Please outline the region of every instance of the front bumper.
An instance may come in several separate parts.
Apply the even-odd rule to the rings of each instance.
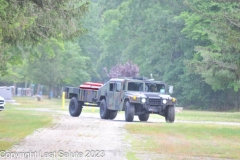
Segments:
[[[145,104],[144,103],[143,107],[147,112],[152,113],[160,114],[161,113],[165,110],[166,106],[166,105],[152,106]]]
[[[147,112],[151,113],[162,114],[163,114],[166,107],[169,106],[175,105],[174,101],[173,103],[172,100],[167,100],[167,103],[165,104],[163,104],[163,99],[148,99],[146,103],[144,105],[143,103],[143,108],[145,108]]]
[[[4,105],[0,105],[0,111],[4,110]]]
[[[3,110],[4,110],[5,102],[4,100],[0,100],[0,111]]]

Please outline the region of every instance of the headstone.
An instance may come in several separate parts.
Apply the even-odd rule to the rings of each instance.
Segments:
[[[6,100],[12,100],[12,91],[11,87],[0,87],[0,96],[2,97]]]

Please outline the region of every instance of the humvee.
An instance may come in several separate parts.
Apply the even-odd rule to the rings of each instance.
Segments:
[[[117,115],[119,111],[125,111],[125,121],[130,122],[134,121],[134,116],[137,115],[140,121],[147,121],[149,118],[149,114],[158,114],[165,117],[166,122],[174,123],[175,118],[175,110],[176,98],[171,97],[170,95],[166,94],[166,84],[163,82],[145,78],[130,78],[113,78],[104,84],[96,83],[90,83],[88,82],[82,85],[78,88],[69,87],[65,87],[66,98],[71,99],[69,105],[69,111],[71,116],[75,117],[80,115],[82,110],[83,105],[87,102],[91,103],[91,105],[96,107],[100,107],[100,117],[103,119],[114,119]]]

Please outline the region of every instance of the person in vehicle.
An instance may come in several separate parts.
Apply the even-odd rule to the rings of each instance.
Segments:
[[[151,85],[151,92],[157,92],[157,88],[155,84]]]

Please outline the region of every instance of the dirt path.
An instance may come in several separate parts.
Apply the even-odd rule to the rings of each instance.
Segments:
[[[54,122],[51,127],[37,130],[31,135],[26,137],[20,144],[14,146],[9,152],[15,153],[19,154],[17,159],[16,154],[14,155],[16,160],[20,158],[23,159],[98,159],[121,160],[125,159],[126,150],[128,147],[128,143],[124,143],[125,139],[126,132],[123,127],[125,123],[124,121],[114,120],[103,120],[99,118],[99,115],[93,114],[83,113],[80,117],[74,118],[67,114],[62,114],[54,118]]]

